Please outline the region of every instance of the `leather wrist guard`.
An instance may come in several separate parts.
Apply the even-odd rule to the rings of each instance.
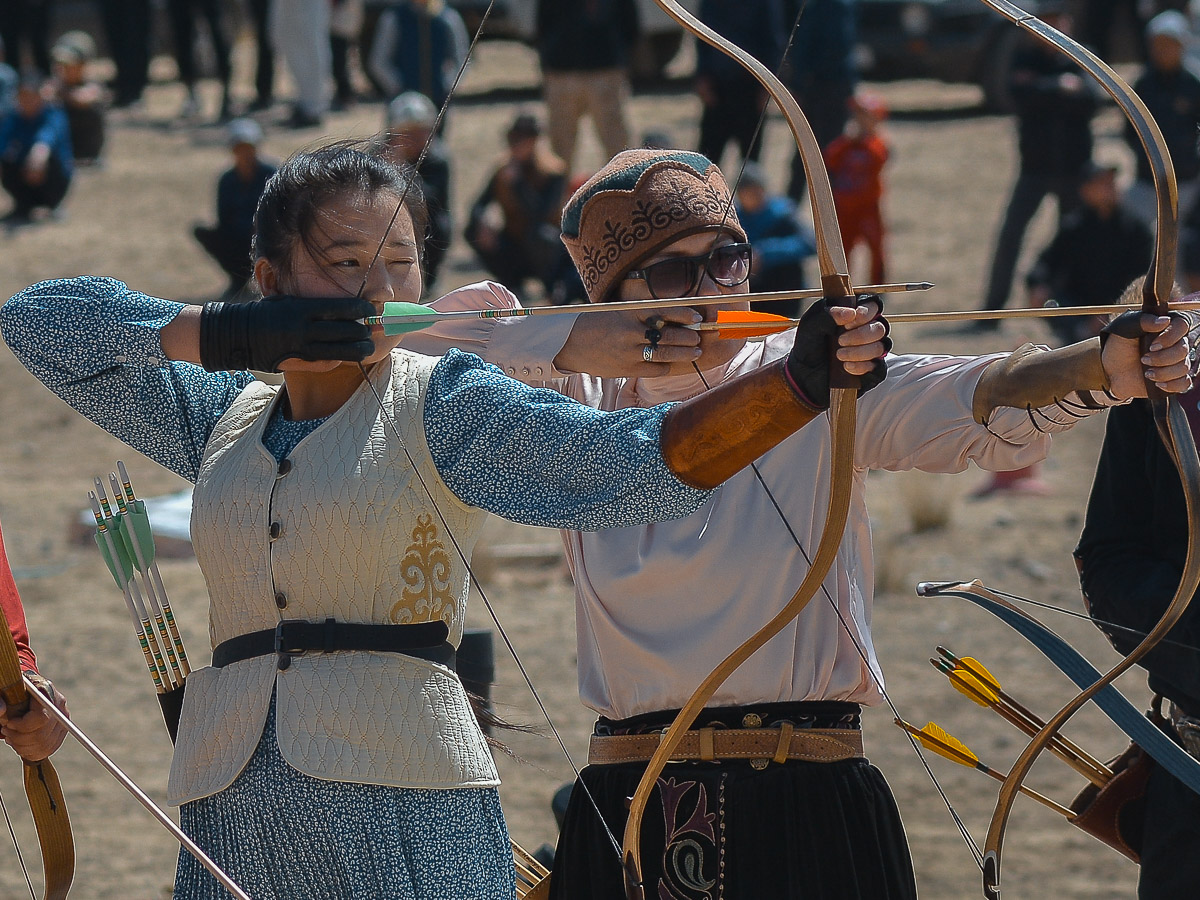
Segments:
[[[1105,392],[1109,386],[1101,361],[1101,348],[1099,338],[1051,350],[1028,342],[986,368],[975,389],[972,407],[975,421],[987,424],[996,408],[1007,407],[1023,409],[1048,406],[1074,392],[1090,391]]]
[[[701,489],[714,488],[785,439],[821,412],[801,400],[788,382],[785,370],[787,360],[781,359],[673,406],[664,420],[661,436],[662,454],[669,468],[682,482]]]

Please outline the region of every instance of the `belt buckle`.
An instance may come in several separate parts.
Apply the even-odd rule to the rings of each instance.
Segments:
[[[292,657],[306,655],[309,648],[285,646],[283,628],[290,625],[308,624],[306,620],[296,619],[285,619],[278,622],[274,631],[274,651],[277,656],[277,666],[280,671],[286,670],[290,666]]]

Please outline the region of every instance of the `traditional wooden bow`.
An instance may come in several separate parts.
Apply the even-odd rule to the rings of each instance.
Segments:
[[[1150,389],[1156,425],[1181,475],[1190,526],[1188,549],[1181,580],[1174,598],[1157,624],[1131,653],[1079,694],[1052,717],[1019,756],[1001,788],[985,842],[984,895],[991,900],[1000,898],[1000,870],[1004,834],[1012,806],[1023,781],[1043,749],[1073,714],[1147,654],[1183,615],[1200,583],[1200,555],[1197,551],[1197,516],[1200,512],[1200,462],[1187,420],[1179,404],[1170,401],[1151,384]],[[1139,137],[1151,163],[1157,198],[1157,221],[1155,254],[1146,277],[1143,292],[1143,312],[1164,315],[1173,288],[1178,227],[1178,192],[1173,167],[1163,137],[1147,108],[1123,79],[1099,58],[1066,35],[1005,0],[981,0],[986,4],[1072,59],[1101,84],[1123,110]]]
[[[66,898],[73,879],[75,862],[73,838],[66,805],[57,774],[48,758],[34,762],[23,760],[24,783],[41,849],[44,874],[44,900],[60,900]],[[24,682],[16,645],[4,612],[0,608],[0,691],[11,715],[20,715],[29,709],[31,699]]]
[[[650,797],[660,775],[689,728],[716,690],[741,664],[798,616],[820,587],[835,560],[847,520],[852,489],[857,400],[856,381],[835,366],[831,373],[830,435],[832,460],[829,496],[824,528],[805,579],[787,604],[773,618],[718,665],[688,699],[664,735],[633,796],[625,829],[622,852],[627,896],[632,900],[645,900],[640,850],[641,824]],[[766,66],[695,18],[674,0],[655,0],[657,5],[688,32],[736,60],[753,75],[779,107],[789,125],[804,164],[813,211],[823,296],[832,300],[853,297],[850,277],[828,175],[823,163],[821,149],[804,114],[790,92]]]

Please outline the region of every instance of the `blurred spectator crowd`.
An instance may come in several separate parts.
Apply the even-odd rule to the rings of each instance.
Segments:
[[[451,221],[451,196],[457,185],[444,137],[452,119],[446,112],[473,38],[454,2],[426,0],[6,0],[0,7],[0,168],[11,205],[5,220],[11,227],[60,218],[73,178],[104,161],[106,131],[142,113],[152,54],[161,39],[174,60],[180,91],[179,123],[226,128],[231,166],[216,179],[216,221],[193,226],[193,235],[228,278],[224,296],[237,296],[250,280],[253,210],[274,165],[259,152],[267,134],[279,129],[322,129],[330,113],[363,103],[382,103],[378,147],[398,162],[417,168],[430,209],[426,281],[432,290],[452,243],[462,239],[491,277],[536,302],[582,302],[583,291],[558,236],[563,201],[592,173],[580,169],[579,136],[590,126],[606,157],[632,145],[682,148],[680,137],[656,130],[636,137],[630,117],[630,73],[646,6],[638,0],[531,0],[543,104],[518,113],[475,158],[495,157],[481,193],[465,200],[466,222]],[[1093,157],[1092,119],[1105,101],[1101,90],[1067,60],[1030,40],[1016,52],[1009,74],[1020,167],[1003,211],[981,306],[997,310],[1010,302],[1028,224],[1047,197],[1057,201],[1058,234],[1025,275],[1026,302],[1072,304],[1112,301],[1146,255],[1156,212],[1148,162],[1131,135],[1136,170],[1126,191],[1116,166]],[[890,153],[882,98],[857,82],[855,0],[697,0],[699,17],[777,72],[805,111],[825,156],[848,252],[866,254],[873,283],[887,274],[886,166]],[[766,93],[734,61],[701,43],[697,49],[693,85],[699,104],[695,148],[724,165],[736,188],[737,213],[754,246],[751,288],[756,291],[803,287],[815,242],[800,207],[809,180],[798,154],[779,172],[761,164]],[[1094,0],[1080,24],[1071,19],[1081,4],[1042,1],[1038,12],[1056,26],[1108,52],[1112,22],[1121,16],[1143,29],[1144,57],[1136,87],[1164,131],[1177,173],[1185,223],[1180,267],[1191,287],[1200,287],[1200,77],[1192,71],[1200,53],[1200,3]],[[253,44],[253,71],[234,86],[234,38]],[[1121,248],[1103,252],[1105,267],[1083,266],[1075,256],[1095,246]],[[794,302],[763,307],[795,314]],[[277,84],[291,95],[282,103]]]

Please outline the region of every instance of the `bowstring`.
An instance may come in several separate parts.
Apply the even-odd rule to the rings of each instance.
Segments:
[[[445,519],[430,489],[418,469],[393,418],[387,410],[361,362],[358,367],[374,398],[384,419],[399,442],[401,449],[432,505],[457,554],[464,564],[470,579],[539,709],[575,776],[575,783],[580,786],[597,816],[619,860],[621,856],[621,845],[601,812],[597,801],[582,779],[580,770],[564,741],[513,642],[470,564],[469,560]],[[479,24],[423,147],[413,168],[414,178],[418,176],[419,169],[428,154],[473,53],[482,35],[496,1],[489,0]],[[408,179],[355,295],[361,297],[373,268],[379,259],[388,238],[397,221],[413,182]]]
[[[409,451],[395,421],[384,405],[382,399],[367,374],[365,367],[359,361],[358,366],[385,419],[397,440],[419,483],[430,500],[435,512],[456,552],[466,568],[471,584],[479,594],[506,647],[513,658],[540,711],[576,777],[576,784],[581,787],[600,820],[619,860],[621,856],[621,848],[613,831],[609,828],[596,800],[582,779],[580,771],[565,743],[507,631],[501,623],[497,613],[487,594],[471,566],[468,558],[442,513],[438,504]]]
[[[909,742],[946,807],[955,825],[968,847],[979,870],[983,869],[983,855],[930,765],[918,742],[912,735],[905,732]],[[865,668],[895,718],[903,718],[863,647],[855,636],[838,605],[823,580],[820,588],[844,631],[862,660]],[[802,557],[811,569],[812,562],[809,555],[776,498],[764,479],[756,463],[752,462],[748,465]],[[707,390],[711,387],[694,360],[692,365]]]
[[[930,765],[918,741],[905,731],[906,737],[947,809],[956,827],[969,849],[977,867],[982,873],[984,856]],[[898,708],[871,663],[866,652],[851,630],[842,611],[822,580],[820,588],[842,627],[861,659],[872,680],[895,718],[901,718]],[[810,568],[813,562],[762,475],[756,463],[752,461],[749,466],[795,545]],[[783,71],[809,1],[803,0],[792,23],[781,59],[776,72],[777,77]],[[737,190],[749,161],[749,155],[742,157],[721,222],[722,227],[733,212]],[[759,114],[755,129],[748,147],[753,147],[763,132],[771,102],[769,96]],[[707,391],[712,388],[694,359],[692,365]],[[710,254],[715,251],[721,233],[719,228],[714,233]]]
[[[1149,633],[1093,616],[1087,613],[1082,613],[1042,601],[1031,599],[1009,592],[989,587],[989,590],[1002,597],[1038,608],[1059,613],[1071,617],[1088,621],[1100,626],[1118,631],[1133,637],[1144,638]],[[1169,644],[1182,649],[1200,653],[1200,646],[1164,637],[1160,643]]]
[[[32,900],[37,900],[35,890],[18,841],[14,827],[2,795],[0,795],[0,809],[9,833],[24,877]]]

